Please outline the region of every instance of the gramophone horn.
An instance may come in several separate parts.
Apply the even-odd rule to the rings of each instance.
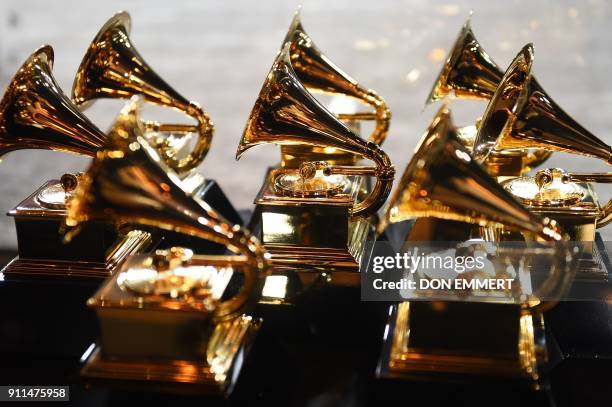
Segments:
[[[490,99],[494,93],[503,76],[503,72],[485,51],[477,40],[471,28],[471,15],[462,28],[428,97],[426,104],[439,100],[452,93],[456,98],[469,99]]]
[[[383,225],[418,217],[431,217],[469,223],[482,226],[504,226],[522,232],[527,232],[541,240],[548,241],[562,240],[562,236],[555,223],[540,219],[532,214],[499,185],[470,155],[457,139],[456,132],[448,109],[444,105],[438,112],[419,144],[388,204]]]
[[[72,89],[72,98],[77,105],[83,106],[99,98],[128,98],[134,95],[142,95],[148,102],[176,109],[194,118],[198,123],[193,129],[198,133],[199,137],[194,149],[187,157],[178,160],[171,148],[158,148],[162,156],[169,166],[178,172],[184,172],[199,166],[209,149],[213,133],[213,124],[208,115],[196,102],[187,100],[155,73],[138,52],[129,39],[130,17],[127,12],[119,12],[109,19],[100,30],[92,42],[78,69]],[[156,130],[170,131],[178,125],[170,125],[166,128],[162,126]]]
[[[244,284],[236,296],[222,304],[216,311],[218,318],[241,314],[246,305],[251,304],[260,290],[256,288],[262,283],[268,262],[266,253],[258,241],[245,230],[229,224],[205,202],[195,199],[181,188],[178,176],[164,164],[157,153],[142,136],[142,128],[136,122],[113,128],[109,135],[109,140],[98,154],[85,174],[69,204],[66,226],[73,227],[84,221],[101,220],[152,226],[167,230],[176,231],[225,245],[238,256],[208,256],[213,263],[238,266],[246,266]],[[122,118],[129,121],[134,115],[122,114]],[[130,134],[122,129],[133,129]],[[128,105],[125,109],[134,108]]]
[[[376,125],[368,140],[380,145],[387,136],[391,117],[391,113],[383,99],[374,91],[363,87],[334,64],[323,54],[304,30],[300,20],[299,8],[296,12],[280,51],[288,42],[290,49],[290,59],[295,73],[305,88],[312,92],[326,93],[354,98],[374,109],[373,113],[365,112],[337,114],[337,117],[343,120],[376,120]]]
[[[531,75],[534,51],[532,45],[528,44],[519,53],[510,65],[493,97],[487,106],[474,144],[473,155],[479,162],[483,162],[493,150],[515,150],[529,148],[545,149],[585,155],[601,159],[612,165],[612,150],[610,146],[591,133],[575,121],[556,104],[540,86]]]
[[[0,157],[11,151],[21,149],[42,149],[62,151],[85,155],[94,156],[106,139],[106,135],[87,119],[61,90],[53,77],[52,70],[54,56],[52,47],[46,45],[37,49],[23,64],[10,83],[0,103]]]
[[[281,145],[306,145],[320,147],[333,147],[362,156],[375,162],[376,167],[350,166],[331,166],[325,171],[329,174],[363,175],[376,176],[377,181],[370,194],[353,208],[353,216],[371,215],[382,206],[391,189],[394,175],[394,169],[388,156],[374,143],[365,141],[355,134],[315,99],[304,87],[292,68],[289,52],[290,48],[287,43],[273,65],[252,110],[236,154],[237,160],[248,149],[256,145],[270,143]]]
[[[474,99],[491,100],[503,76],[504,72],[485,51],[475,36],[471,28],[471,15],[462,28],[431,91],[426,104],[442,99],[450,94],[459,99]],[[526,170],[538,166],[547,160],[552,152],[544,150],[527,150],[527,154],[523,158],[523,164]],[[472,142],[463,144],[471,149],[473,145],[473,137],[469,137]]]

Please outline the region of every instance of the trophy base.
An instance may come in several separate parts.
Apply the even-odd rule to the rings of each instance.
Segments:
[[[151,235],[147,232],[137,230],[133,230],[122,236],[107,257],[103,262],[90,261],[47,259],[36,259],[16,257],[1,271],[5,279],[9,280],[14,277],[21,278],[25,276],[47,278],[91,278],[102,279],[111,276],[116,268],[120,266],[128,257],[146,250],[152,243]]]
[[[100,262],[49,260],[14,258],[0,273],[0,308],[12,310],[3,317],[0,333],[0,352],[31,354],[43,353],[47,356],[72,358],[78,357],[83,348],[95,338],[98,330],[94,315],[85,305],[90,295],[94,293],[101,280],[110,276],[129,257],[146,249],[151,243],[151,237],[147,232],[135,231],[130,232],[121,239],[105,263]]]
[[[349,213],[354,203],[368,187],[367,178],[356,177],[348,182],[342,193],[328,197],[308,198],[288,197],[275,191],[275,181],[278,176],[286,173],[287,169],[274,169],[270,168],[266,180],[255,201],[256,207],[249,226],[253,233],[258,236],[271,256],[272,274],[296,273],[303,285],[309,285],[319,280],[324,273],[328,284],[346,286],[360,286],[360,264],[366,264],[373,248],[365,242],[375,239],[374,217],[353,219]]]
[[[199,360],[145,360],[122,358],[113,358],[106,356],[101,346],[92,344],[81,358],[84,364],[79,375],[88,383],[129,390],[152,391],[177,394],[199,394],[225,397],[230,394],[238,379],[243,363],[261,325],[261,321],[242,316],[229,321],[219,323],[216,327],[216,334],[225,339],[214,348],[208,347],[207,354]]]
[[[384,350],[377,371],[379,378],[452,382],[497,381],[510,381],[535,390],[540,389],[542,384],[541,369],[546,360],[546,354],[543,318],[515,305],[441,302],[405,302],[392,307],[388,328],[390,333],[383,346]]]

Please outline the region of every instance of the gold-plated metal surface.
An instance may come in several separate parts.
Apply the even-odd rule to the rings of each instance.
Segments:
[[[342,193],[347,187],[349,183],[348,177],[339,174],[331,175],[325,175],[324,170],[327,166],[327,162],[305,162],[300,167],[299,172],[293,171],[284,171],[277,176],[274,180],[275,191],[282,195],[305,198],[330,197]]]
[[[320,51],[311,38],[305,31],[302,25],[298,8],[279,52],[283,52],[283,48],[288,44],[291,64],[295,73],[305,88],[314,93],[324,93],[349,97],[373,108],[374,112],[339,113],[335,112],[340,120],[346,121],[357,120],[374,120],[376,125],[368,140],[379,145],[383,143],[387,135],[391,117],[391,113],[383,99],[375,91],[365,88],[335,65],[329,58]]]
[[[134,95],[142,95],[147,102],[175,109],[193,118],[198,124],[191,125],[148,123],[148,129],[157,132],[189,132],[196,133],[198,137],[193,150],[185,157],[178,157],[175,144],[170,140],[160,140],[156,146],[161,156],[169,167],[180,173],[193,169],[201,163],[210,148],[214,128],[212,121],[206,112],[195,102],[188,100],[176,91],[152,70],[133,45],[129,37],[131,22],[128,12],[118,12],[106,22],[95,37],[82,61],[75,78],[72,91],[72,99],[78,105],[83,107],[98,98],[129,98]]]
[[[219,316],[234,316],[241,313],[243,308],[251,304],[258,297],[267,267],[267,254],[257,240],[240,227],[229,225],[206,203],[195,199],[183,189],[176,173],[166,166],[155,150],[147,142],[142,135],[143,129],[139,123],[124,124],[118,123],[110,132],[108,141],[103,150],[99,152],[80,183],[70,204],[66,224],[70,227],[76,227],[82,222],[92,220],[106,220],[121,223],[148,225],[162,229],[176,231],[225,245],[240,256],[226,258],[229,265],[233,260],[246,265],[244,282],[239,294],[229,301],[224,302],[216,311]],[[120,115],[118,120],[134,120],[132,115]],[[132,109],[128,104],[124,109]]]
[[[106,142],[84,175],[70,203],[66,224],[70,228],[78,227],[84,222],[100,220],[128,224],[147,225],[166,230],[179,232],[225,245],[234,255],[195,255],[188,249],[176,248],[147,255],[133,257],[88,300],[88,305],[96,310],[101,329],[101,345],[94,355],[88,358],[80,374],[87,380],[113,380],[121,386],[136,387],[143,382],[152,383],[159,382],[160,386],[175,391],[203,392],[223,395],[230,390],[239,372],[243,355],[260,323],[242,314],[258,301],[268,271],[269,257],[260,243],[245,230],[229,224],[207,204],[183,189],[181,181],[144,138],[142,122],[121,123],[122,120],[135,120],[134,115],[121,113]],[[243,277],[241,287],[224,296],[232,274],[239,272]],[[73,228],[67,234],[68,241],[75,232]],[[134,109],[129,103],[123,110]]]
[[[561,224],[572,240],[584,242],[593,242],[595,238],[595,230],[606,225],[612,221],[612,200],[601,206],[596,195],[589,182],[612,182],[611,174],[591,173],[570,173],[558,168],[551,168],[538,171],[534,176],[526,176],[507,181],[502,184],[506,190],[514,196],[532,212],[555,219]]]
[[[554,223],[541,220],[527,210],[511,196],[490,176],[479,166],[458,140],[448,109],[444,105],[436,115],[425,135],[421,140],[398,185],[388,204],[380,230],[390,224],[417,217],[432,217],[470,223],[482,226],[496,226],[503,225],[523,232],[527,232],[544,241],[562,240],[562,234]]]
[[[241,362],[237,357],[247,349],[260,323],[245,314],[219,320],[217,310],[232,299],[222,299],[233,272],[252,273],[252,264],[235,262],[229,257],[222,259],[217,256],[195,256],[186,249],[174,248],[169,251],[159,251],[152,255],[133,257],[88,300],[88,305],[96,310],[101,329],[100,353],[88,359],[80,374],[88,379],[110,379],[121,380],[128,386],[136,381],[159,382],[180,391],[181,385],[186,385],[190,391],[223,395],[235,381]],[[146,340],[155,334],[156,341]]]
[[[488,106],[481,122],[473,150],[473,156],[480,162],[484,162],[493,151],[533,148],[544,149],[551,151],[560,151],[600,158],[610,165],[612,161],[612,148],[576,122],[555,103],[541,87],[531,74],[534,52],[532,44],[528,44],[519,53],[510,65]]]
[[[415,323],[415,314],[422,311],[423,307],[431,307],[433,316],[441,314],[457,304],[447,303],[420,304],[404,302],[397,305],[395,309],[395,325],[391,335],[391,347],[386,375],[393,378],[412,379],[449,380],[453,382],[463,382],[475,377],[490,379],[495,376],[507,381],[527,381],[529,387],[539,390],[542,371],[547,360],[547,353],[544,341],[544,325],[542,315],[533,314],[526,310],[517,309],[513,311],[499,309],[487,315],[494,318],[479,321],[475,325],[465,321],[468,326],[481,330],[489,323],[497,326],[501,323],[515,323],[514,329],[506,332],[507,338],[500,338],[499,342],[506,341],[495,345],[499,347],[497,355],[474,349],[467,353],[459,348],[450,350],[415,347],[423,343],[414,344],[414,338],[418,335],[417,330],[423,327],[422,318]],[[481,304],[481,306],[489,306],[493,304]],[[499,329],[506,329],[502,324]]]
[[[374,161],[376,167],[364,167],[331,165],[326,168],[327,175],[340,174],[352,176],[367,175],[376,177],[376,182],[368,196],[351,209],[352,216],[369,216],[381,207],[390,191],[394,175],[394,169],[389,158],[375,143],[367,142],[352,132],[317,101],[304,87],[293,69],[290,57],[290,45],[286,44],[274,63],[250,115],[236,154],[237,159],[248,149],[256,145],[271,143],[281,145],[302,145],[338,148]]]
[[[503,71],[488,54],[476,38],[471,28],[471,16],[463,26],[428,97],[426,105],[452,95],[460,99],[469,99],[490,100],[493,96],[504,75]],[[540,165],[550,157],[552,151],[532,149],[523,149],[519,151],[508,152],[504,151],[494,151],[484,163],[489,173],[495,176],[519,176]],[[460,139],[470,150],[473,146],[476,138],[477,126],[468,126],[459,135]]]
[[[611,174],[591,173],[570,173],[558,168],[550,168],[538,171],[534,176],[525,176],[502,182],[503,187],[529,209],[532,213],[554,219],[561,225],[568,235],[570,240],[580,242],[579,246],[581,253],[576,271],[576,279],[604,281],[608,278],[607,269],[598,248],[594,243],[596,239],[596,230],[612,222],[612,200],[601,206],[590,182],[612,182]]]
[[[471,15],[463,26],[435,82],[426,102],[428,104],[442,99],[449,95],[463,99],[474,99],[487,100],[491,99],[503,76],[503,72],[488,54],[476,38],[471,28]]]
[[[256,145],[270,143],[288,147],[293,165],[270,169],[255,200],[258,228],[264,245],[271,255],[274,273],[296,272],[302,281],[314,281],[312,276],[329,275],[334,284],[358,285],[361,259],[366,255],[366,240],[373,238],[373,216],[389,194],[394,175],[394,169],[389,158],[376,143],[363,140],[311,95],[294,69],[292,59],[292,42],[288,40],[274,62],[251,113],[236,154],[237,159],[248,149]],[[293,29],[297,47],[311,47],[310,40],[304,35],[296,16]],[[372,160],[376,166],[357,166],[355,157]],[[375,177],[376,181],[371,188],[367,177]],[[347,152],[348,160],[337,152]],[[310,51],[320,54],[316,48],[306,48]],[[315,157],[324,161],[306,159]]]
[[[231,392],[243,361],[235,356],[247,353],[261,324],[249,316],[241,316],[216,325],[201,360],[161,360],[157,359],[127,360],[119,358],[105,358],[102,347],[97,346],[89,353],[80,375],[88,380],[95,380],[132,390],[150,391],[152,382],[158,391],[185,394],[198,394],[224,396]]]
[[[182,125],[162,124],[143,120],[140,114],[144,100],[142,96],[138,95],[133,95],[125,104],[112,126],[117,131],[121,127],[122,132],[130,133],[141,130],[125,128],[125,126],[140,126],[144,130],[144,134],[149,144],[159,151],[163,150],[177,157],[185,156],[184,152],[189,146],[189,140],[192,138],[194,130],[188,125]],[[177,173],[181,179],[183,189],[193,192],[202,186],[205,181],[204,177],[198,173],[196,168],[185,169]]]
[[[65,209],[67,203],[72,196],[78,184],[80,174],[64,173],[58,183],[53,183],[47,187],[39,191],[36,195],[35,200],[42,206],[51,209]]]
[[[94,156],[106,139],[106,135],[87,119],[61,90],[54,78],[52,71],[54,55],[51,47],[46,45],[39,48],[25,61],[8,86],[0,103],[0,156],[18,149],[39,149],[54,150],[90,156]]]
[[[546,161],[551,154],[549,150],[529,149],[520,149],[522,150],[504,151],[493,151],[482,164],[490,175],[494,176],[501,180],[505,178],[519,176],[529,172],[535,167]],[[478,131],[478,124],[476,125],[458,127],[456,130],[457,136],[462,145],[471,152],[475,142]]]
[[[129,256],[140,253],[149,248],[153,242],[151,234],[140,230],[134,230],[115,232],[110,237],[103,227],[87,233],[87,237],[69,246],[63,245],[60,230],[65,219],[67,210],[65,203],[66,196],[63,184],[75,174],[70,174],[60,180],[52,180],[47,182],[9,212],[8,216],[14,217],[17,231],[19,255],[7,265],[3,272],[6,278],[15,276],[67,278],[108,278]],[[40,196],[46,196],[56,190],[58,194],[48,198],[53,201],[51,205],[40,203]],[[36,246],[44,246],[42,252]],[[110,224],[106,229],[115,229]],[[99,255],[93,255],[99,251],[103,252]]]
[[[470,302],[437,301],[433,302],[412,301],[399,304],[393,311],[390,328],[390,352],[383,357],[380,374],[387,377],[409,379],[420,378],[459,381],[469,378],[481,377],[519,380],[534,388],[539,388],[542,366],[546,361],[541,312],[553,305],[554,301],[542,301],[546,298],[559,298],[568,288],[573,276],[574,256],[562,247],[558,253],[554,245],[567,237],[556,222],[540,218],[526,209],[498,184],[470,155],[459,141],[448,110],[444,105],[438,112],[418,146],[389,202],[379,232],[392,223],[418,218],[415,225],[423,221],[439,222],[454,221],[455,227],[458,222],[496,229],[507,228],[523,233],[528,240],[535,239],[556,250],[550,252],[554,263],[547,271],[546,281],[527,296],[520,297],[518,302],[492,304],[474,299]],[[452,341],[442,341],[436,331],[443,325]],[[494,346],[481,341],[490,337]],[[475,345],[472,335],[478,335],[479,341]],[[500,330],[504,332],[503,338],[496,336]],[[409,235],[408,240],[416,238]]]
[[[280,168],[269,171],[262,187],[255,200],[259,213],[262,242],[271,256],[271,261],[274,272],[290,271],[307,274],[328,273],[335,283],[341,281],[341,285],[359,285],[359,270],[362,258],[365,254],[365,241],[374,239],[373,228],[370,219],[362,217],[350,217],[350,209],[359,195],[365,180],[361,179],[347,184],[341,193],[325,196],[305,198],[278,194],[273,181],[279,178],[279,174],[294,173],[291,169]]]

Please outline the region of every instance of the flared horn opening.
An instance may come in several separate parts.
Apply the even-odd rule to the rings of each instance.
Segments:
[[[91,96],[88,87],[88,83],[89,79],[88,74],[90,72],[92,64],[94,64],[99,48],[99,44],[105,40],[110,35],[109,33],[115,30],[119,30],[128,35],[131,30],[131,18],[128,12],[124,11],[119,11],[108,20],[105,23],[95,36],[79,66],[72,86],[71,97],[75,104],[82,105],[91,102]]]
[[[528,82],[530,78],[534,55],[533,44],[527,44],[518,54],[507,69],[497,90],[488,105],[484,113],[475,141],[472,154],[479,163],[485,162],[489,155],[496,147],[500,139],[507,133],[511,132],[516,116],[516,112],[520,109],[520,105],[527,102]]]

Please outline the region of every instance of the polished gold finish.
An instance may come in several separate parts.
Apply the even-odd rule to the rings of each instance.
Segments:
[[[498,355],[474,352],[464,354],[433,349],[415,348],[411,341],[420,327],[412,321],[412,313],[417,312],[411,309],[416,303],[404,302],[395,307],[395,325],[391,335],[391,347],[387,371],[389,377],[404,379],[418,378],[422,379],[441,380],[447,379],[453,382],[463,382],[468,377],[480,377],[489,380],[493,377],[499,377],[505,380],[527,380],[531,388],[538,389],[542,366],[546,361],[546,349],[542,339],[544,335],[543,316],[524,310],[516,310],[516,318],[511,322],[516,322],[516,338],[512,338],[515,344],[515,351]],[[481,320],[477,325],[485,326],[489,323],[498,324],[504,322],[500,315],[507,316],[507,312],[497,314],[497,320]],[[445,309],[453,306],[453,303],[438,303],[430,306]],[[481,304],[481,306],[491,306],[491,304]]]
[[[144,130],[147,141],[157,150],[167,148],[179,155],[189,146],[189,142],[193,134],[193,130],[188,127],[192,126],[172,125],[167,124],[161,125],[155,122],[144,121],[140,115],[143,103],[143,97],[139,95],[135,95],[128,100],[115,121],[112,126],[116,129],[128,133],[138,132],[141,129],[133,129],[125,128],[125,126],[142,126]],[[205,181],[204,177],[198,173],[196,168],[177,173],[181,179],[182,183],[182,188],[189,192],[193,193],[202,186]]]
[[[529,149],[522,149],[514,151],[493,151],[482,164],[486,169],[489,174],[498,178],[498,180],[502,180],[506,178],[519,176],[528,172],[548,159],[551,154],[549,150]],[[472,151],[478,131],[477,125],[458,127],[456,130],[458,139],[465,148]]]
[[[63,92],[54,79],[52,71],[54,55],[51,47],[47,45],[38,49],[26,60],[8,86],[0,103],[0,157],[12,151],[20,149],[42,149],[69,152],[93,157],[106,140],[106,135],[84,116]]]
[[[551,168],[538,171],[535,176],[535,181],[538,187],[541,189],[550,185],[558,178],[562,183],[579,182],[611,183],[612,183],[612,173],[579,173],[573,172],[569,173],[562,169],[556,168]]]
[[[306,89],[292,66],[291,55],[291,43],[287,42],[277,58],[264,84],[249,118],[236,154],[237,159],[248,149],[256,145],[270,143],[288,147],[285,153],[292,152],[291,165],[270,169],[256,200],[257,227],[264,245],[271,255],[272,265],[275,273],[296,272],[303,281],[313,281],[312,276],[328,275],[333,284],[358,286],[361,260],[367,255],[365,242],[373,237],[372,217],[381,206],[390,192],[394,175],[394,169],[389,158],[376,143],[366,142],[318,102]],[[362,157],[374,161],[375,166],[357,166],[355,157]],[[376,177],[373,187],[369,187],[367,177]]]
[[[245,314],[219,320],[218,310],[234,300],[223,297],[234,272],[243,272],[247,279],[254,271],[251,263],[230,257],[210,256],[194,256],[189,249],[173,248],[168,251],[156,251],[153,255],[135,256],[88,300],[88,305],[96,310],[101,329],[101,342],[98,355],[90,357],[80,374],[89,379],[120,379],[124,386],[133,386],[134,381],[158,381],[178,391],[185,385],[193,392],[224,394],[235,380],[240,368],[239,354],[247,349],[260,323]],[[156,336],[156,341],[150,341],[151,334]]]
[[[295,15],[279,52],[283,53],[283,48],[288,44],[291,65],[296,75],[305,88],[311,92],[325,93],[333,95],[339,95],[353,98],[373,108],[375,112],[338,113],[337,117],[342,121],[361,120],[376,120],[375,128],[368,140],[381,146],[387,135],[391,117],[391,113],[385,102],[375,91],[363,87],[355,80],[349,76],[338,67],[326,56],[320,51],[311,38],[305,31],[300,20],[299,9]]]
[[[480,162],[485,162],[492,151],[515,150],[529,148],[546,149],[550,151],[559,151],[585,155],[601,159],[610,165],[612,161],[612,151],[611,147],[584,128],[563,111],[543,90],[531,74],[533,59],[533,46],[529,43],[520,51],[507,70],[496,92],[488,105],[479,128],[472,155]]]
[[[327,273],[333,284],[359,286],[359,270],[365,251],[365,242],[374,239],[373,228],[370,219],[362,217],[350,217],[350,211],[364,184],[362,178],[346,184],[342,192],[329,196],[303,198],[279,193],[274,182],[283,175],[296,173],[291,169],[279,168],[269,170],[263,186],[255,200],[259,216],[262,242],[270,254],[274,272],[295,271],[304,282],[310,274]]]
[[[471,16],[463,26],[428,97],[426,105],[450,95],[460,99],[469,99],[490,100],[493,96],[504,75],[503,71],[486,52],[475,36],[471,28]],[[492,152],[485,164],[489,173],[495,176],[515,176],[523,174],[538,166],[549,158],[552,152],[545,150],[523,149],[519,151],[507,152],[508,151]],[[475,141],[478,126],[467,126],[459,137],[466,147],[471,149]]]
[[[121,124],[120,120],[135,120],[133,115],[121,114],[117,124],[110,132],[108,141],[83,177],[70,204],[66,224],[70,227],[74,227],[85,221],[100,220],[153,226],[162,229],[176,231],[225,245],[240,256],[220,256],[229,266],[234,262],[244,266],[245,274],[244,284],[236,296],[218,306],[215,311],[216,317],[229,317],[238,315],[258,297],[267,267],[267,255],[261,245],[243,229],[228,224],[211,208],[204,202],[195,199],[187,192],[182,189],[180,181],[175,173],[167,167],[156,152],[142,136],[143,129],[139,123]],[[124,110],[133,109],[129,104]]]
[[[562,234],[553,222],[544,221],[532,214],[513,198],[490,176],[478,165],[458,140],[448,109],[444,105],[436,115],[425,135],[421,140],[398,185],[390,200],[379,230],[382,231],[388,224],[419,217],[430,217],[470,223],[485,227],[502,225],[531,235],[543,241],[557,241],[562,239]]]
[[[119,12],[107,21],[93,40],[77,72],[72,91],[72,98],[76,104],[83,107],[97,98],[129,98],[134,95],[142,95],[148,102],[175,109],[195,119],[197,125],[165,124],[148,123],[148,129],[160,132],[194,132],[198,134],[196,145],[188,156],[183,158],[178,157],[172,141],[159,141],[156,146],[161,156],[172,169],[180,173],[193,169],[201,163],[210,148],[214,126],[208,115],[198,104],[183,97],[154,72],[134,47],[129,37],[131,23],[129,13]]]
[[[52,47],[46,45],[39,48],[25,61],[10,83],[0,103],[0,157],[12,151],[22,149],[43,149],[74,153],[93,157],[106,140],[106,135],[84,116],[63,92],[56,82],[52,72],[54,56]],[[39,202],[43,205],[60,209],[64,207],[67,194],[62,184],[48,185],[48,190],[40,191]]]
[[[490,100],[503,76],[503,72],[483,48],[476,38],[471,28],[471,16],[463,26],[428,97],[426,104],[440,100],[449,95],[464,99],[471,99]]]
[[[51,46],[43,46],[34,51],[20,68],[10,83],[0,103],[0,156],[19,149],[43,149],[67,152],[93,157],[106,141],[106,135],[87,119],[63,92],[55,80],[52,72],[54,56]],[[97,260],[83,256],[78,251],[63,258],[58,255],[41,258],[38,250],[30,250],[32,246],[42,245],[52,252],[51,247],[62,247],[58,229],[66,214],[66,204],[78,182],[78,174],[64,174],[63,179],[48,182],[9,213],[16,221],[20,255],[4,269],[6,276],[19,275],[67,278],[106,278],[128,257],[143,250],[151,244],[152,239],[149,233],[135,230],[125,234],[119,233],[116,241],[107,241],[108,236],[94,236],[95,245],[102,253]],[[79,244],[94,246],[90,240]]]
[[[553,262],[543,283],[532,291],[521,295],[516,302],[492,304],[473,297],[472,301],[404,302],[393,308],[389,353],[383,358],[381,374],[389,377],[451,380],[458,381],[476,377],[513,379],[538,389],[542,365],[546,360],[546,350],[544,344],[542,311],[555,304],[542,299],[559,297],[568,287],[573,275],[573,255],[566,249],[556,250],[556,245],[566,237],[555,221],[541,219],[522,206],[475,161],[459,140],[448,109],[444,105],[437,113],[428,130],[421,140],[400,181],[397,189],[391,198],[379,231],[383,231],[389,224],[417,218],[415,225],[422,221],[443,222],[446,228],[458,227],[459,222],[499,230],[508,228],[523,234],[526,240],[539,240],[544,247],[552,247],[551,258]],[[499,342],[492,346],[479,341],[476,346],[471,335],[477,335]],[[437,331],[442,325],[452,340],[440,340]],[[503,340],[495,335],[499,331],[507,332]]]
[[[502,184],[504,188],[528,208],[531,212],[557,220],[567,232],[572,240],[592,243],[595,239],[595,229],[608,225],[612,220],[612,199],[600,207],[597,197],[590,184],[592,182],[612,182],[611,174],[589,173],[569,173],[557,167],[538,171],[534,176],[526,176],[507,181]]]
[[[241,368],[241,360],[237,360],[236,354],[246,351],[250,347],[261,324],[248,316],[241,316],[230,320],[218,323],[214,328],[205,353],[201,360],[162,360],[154,358],[147,360],[127,360],[119,358],[104,358],[103,351],[99,345],[94,348],[81,371],[81,375],[87,380],[96,380],[106,382],[133,390],[150,391],[151,383],[155,383],[157,389],[166,392],[181,393],[190,395],[197,394],[224,396],[231,392],[236,374]]]
[[[388,156],[374,143],[368,143],[353,133],[326,109],[305,89],[292,67],[290,56],[290,47],[287,43],[278,56],[264,84],[249,118],[236,154],[237,159],[248,149],[256,145],[270,143],[281,145],[304,145],[324,148],[329,147],[344,150],[376,162],[376,167],[364,167],[331,165],[325,168],[325,176],[340,174],[352,176],[376,176],[376,182],[368,196],[360,202],[355,204],[351,210],[351,216],[369,216],[381,207],[390,191],[394,175],[394,169]]]
[[[109,234],[97,229],[99,236],[95,236],[95,243],[86,239],[78,243],[81,246],[64,248],[59,230],[66,216],[66,195],[61,183],[75,175],[65,176],[60,181],[51,179],[7,213],[14,218],[17,231],[19,254],[3,271],[7,279],[14,275],[34,277],[78,278],[108,278],[129,256],[142,252],[152,244],[152,237],[150,233],[138,230],[118,232],[115,237],[104,236]],[[86,245],[88,251],[93,250],[93,246],[101,246],[100,250],[104,253],[96,259],[89,253],[84,255],[80,252]],[[40,254],[37,250],[32,251],[31,246],[44,245],[47,254],[52,251],[53,256]],[[58,196],[47,196],[52,191],[58,191]],[[50,204],[41,201],[41,197],[48,197]]]

